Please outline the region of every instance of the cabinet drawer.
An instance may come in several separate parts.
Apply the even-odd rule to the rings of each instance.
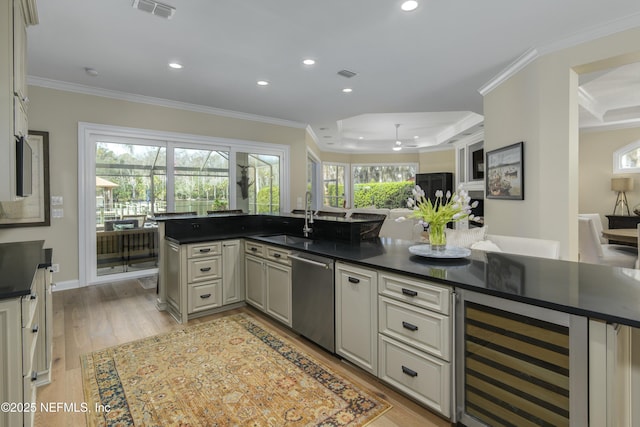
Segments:
[[[445,314],[449,314],[450,310],[450,299],[451,289],[447,287],[423,281],[415,280],[407,277],[386,273],[380,273],[379,288],[379,293],[383,295],[425,308]]]
[[[196,285],[190,285],[188,289],[188,312],[192,313],[217,307],[221,306],[222,294],[221,280],[217,280],[213,282]]]
[[[266,246],[266,258],[267,258],[282,264],[291,265],[291,261],[289,257],[290,251],[282,249],[276,247]]]
[[[34,325],[22,328],[22,357],[23,359],[22,364],[23,370],[22,375],[29,375],[35,368],[34,364],[35,356],[35,351],[39,332],[38,329],[38,325]]]
[[[261,244],[249,241],[245,241],[245,252],[251,254],[259,256],[262,256],[264,251],[264,246]]]
[[[221,254],[221,242],[210,242],[208,243],[196,244],[192,244],[188,245],[187,258],[197,258],[208,257],[213,255],[217,255]]]
[[[419,350],[427,352],[446,361],[450,361],[452,334],[450,317],[384,297],[379,297],[379,332],[412,346]]]
[[[451,418],[451,368],[449,363],[427,355],[392,339],[379,334],[379,378],[395,387],[415,399],[440,413],[447,418]]]
[[[203,259],[196,259],[188,260],[187,275],[188,283],[216,279],[221,277],[221,255],[216,257],[211,257]]]
[[[32,294],[28,295],[22,297],[21,306],[22,327],[29,327],[33,324],[38,302],[38,298],[37,293],[33,289]]]

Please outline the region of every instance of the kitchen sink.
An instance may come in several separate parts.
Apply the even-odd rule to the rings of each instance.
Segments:
[[[277,243],[285,244],[289,244],[310,243],[314,241],[309,238],[293,236],[282,234],[280,235],[276,235],[266,236],[262,237],[263,239]]]

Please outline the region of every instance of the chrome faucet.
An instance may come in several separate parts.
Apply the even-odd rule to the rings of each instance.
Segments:
[[[306,191],[305,196],[305,222],[303,230],[304,237],[308,237],[312,231],[311,224],[313,224],[313,212],[311,208],[311,196],[312,196],[310,191]]]

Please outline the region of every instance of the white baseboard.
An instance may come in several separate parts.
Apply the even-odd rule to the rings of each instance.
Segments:
[[[81,287],[78,279],[75,280],[73,280],[58,282],[54,281],[53,283],[52,290],[54,292],[62,291],[71,289],[75,289]]]

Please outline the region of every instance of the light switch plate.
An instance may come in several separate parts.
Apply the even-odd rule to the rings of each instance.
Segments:
[[[63,196],[51,196],[51,204],[52,206],[56,206],[63,205]]]
[[[63,218],[64,214],[64,212],[62,208],[58,209],[52,209],[52,217],[55,218]]]

